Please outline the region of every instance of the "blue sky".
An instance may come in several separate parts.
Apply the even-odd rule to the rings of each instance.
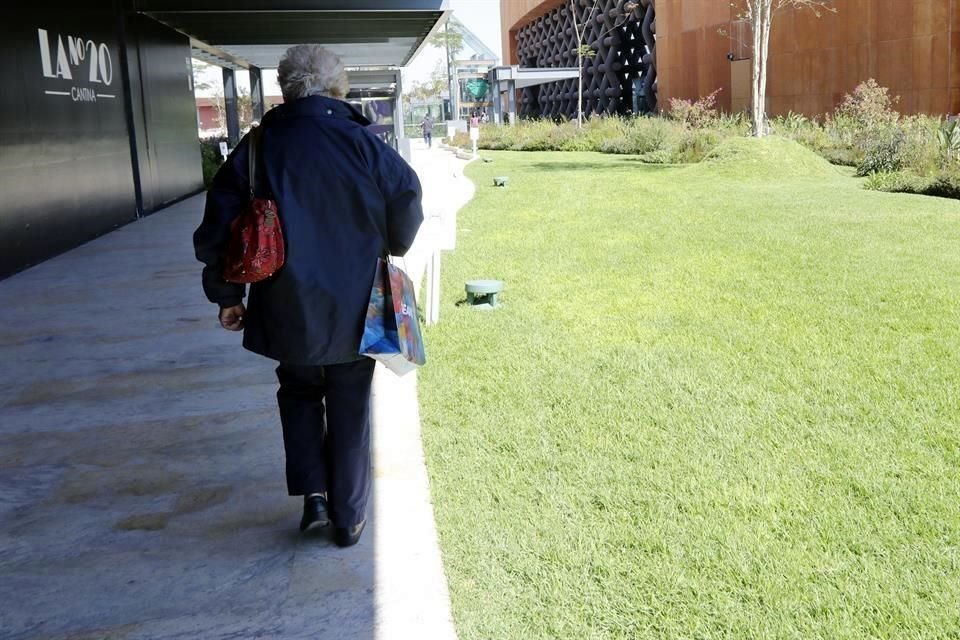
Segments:
[[[502,59],[501,44],[500,0],[450,0],[449,5],[457,19],[461,22]],[[430,47],[426,47],[417,58],[405,69],[404,78],[405,87],[409,87],[411,83],[428,79],[437,62],[443,60],[444,56],[443,51]]]

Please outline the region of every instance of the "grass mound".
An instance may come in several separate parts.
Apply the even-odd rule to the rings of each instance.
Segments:
[[[697,165],[692,166],[687,170],[696,173],[707,173],[711,176],[736,177],[836,179],[841,173],[825,159],[794,141],[784,138],[771,136],[762,139],[752,138],[730,138],[722,141]]]

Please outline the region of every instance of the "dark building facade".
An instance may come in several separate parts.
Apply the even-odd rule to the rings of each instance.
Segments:
[[[0,91],[0,261],[0,278],[86,241],[203,188],[191,79],[189,38],[145,16],[123,11],[118,2],[107,0],[66,3],[37,1],[6,15],[0,67],[5,80]]]
[[[597,54],[583,61],[583,109],[585,114],[619,114],[656,112],[658,107],[655,40],[656,16],[654,0],[592,0],[558,1],[504,0],[501,5],[505,58],[509,64],[517,64],[522,68],[576,68],[578,43],[575,22],[585,32],[583,43],[590,46]],[[521,117],[576,117],[578,80],[571,79],[521,89],[519,97],[519,113]]]
[[[275,64],[290,44],[313,41],[333,48],[350,68],[351,87],[362,90],[390,85],[391,93],[401,91],[399,68],[409,63],[449,13],[445,0],[129,0],[34,0],[6,13],[0,39],[0,181],[0,277],[5,277],[201,190],[203,186],[191,60],[195,55],[223,67],[228,136],[233,145],[239,138],[235,70],[249,69],[254,117],[261,115],[264,104],[260,70]]]

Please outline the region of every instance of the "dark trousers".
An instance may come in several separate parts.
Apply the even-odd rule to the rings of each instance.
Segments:
[[[370,440],[370,397],[375,361],[367,357],[354,362],[322,366],[302,366],[282,364],[276,369],[281,388],[277,393],[286,457],[286,477],[289,495],[307,495],[313,493],[327,493],[330,516],[336,526],[349,527],[364,519],[370,486],[371,463]]]
[[[432,133],[430,132],[425,132],[424,134],[424,138],[428,145],[428,148],[432,148]]]

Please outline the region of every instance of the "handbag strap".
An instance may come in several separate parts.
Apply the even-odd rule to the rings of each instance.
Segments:
[[[259,151],[261,133],[259,125],[252,125],[249,136],[248,161],[249,189],[249,196],[251,201],[255,199],[256,170],[257,164],[257,155]]]

